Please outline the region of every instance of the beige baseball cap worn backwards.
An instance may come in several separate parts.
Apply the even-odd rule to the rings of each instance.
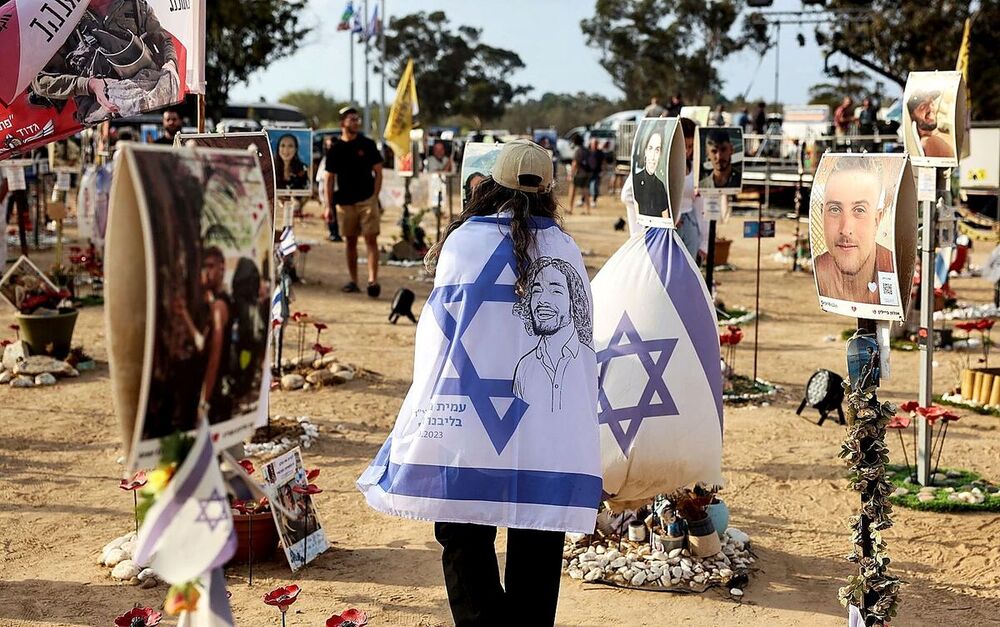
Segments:
[[[503,187],[531,193],[547,192],[551,188],[553,180],[552,159],[548,152],[537,144],[529,140],[519,139],[503,145],[492,170],[492,178]]]

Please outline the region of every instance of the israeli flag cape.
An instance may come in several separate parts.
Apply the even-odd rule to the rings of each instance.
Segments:
[[[651,228],[630,238],[607,262],[591,283],[595,300],[594,337],[599,367],[599,414],[604,490],[613,509],[636,508],[654,497],[698,481],[720,485],[723,420],[720,351],[715,310],[701,275],[674,229]]]
[[[597,417],[597,370],[592,338],[592,302],[585,266],[575,242],[550,219],[534,218],[538,247],[528,273],[528,296],[522,299],[515,296],[516,266],[508,219],[503,214],[471,218],[449,236],[440,253],[434,286],[417,325],[413,381],[388,440],[357,483],[372,508],[398,516],[436,521],[476,523],[504,527],[592,533],[601,494],[600,462]]]

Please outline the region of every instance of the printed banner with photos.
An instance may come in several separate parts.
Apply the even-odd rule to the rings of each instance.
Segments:
[[[89,2],[55,2],[43,0],[11,0],[0,7],[0,89],[0,161],[70,135],[107,119],[131,117],[182,101],[187,93],[203,92],[204,75],[204,0],[93,0]]]
[[[106,318],[113,394],[131,469],[156,465],[162,436],[194,430],[198,416],[207,416],[216,447],[224,448],[243,441],[267,403],[262,403],[271,291],[272,225],[264,182],[257,156],[244,150],[178,149],[157,146],[129,145],[123,148],[112,185],[106,240]]]
[[[905,154],[826,153],[822,158],[814,179],[810,200],[810,239],[815,280],[821,308],[826,311],[856,318],[903,321],[916,259],[916,188],[909,160]]]
[[[307,474],[303,464],[300,449],[296,447],[268,462],[262,469],[265,490],[270,501],[281,506],[271,508],[281,542],[291,569],[296,571],[330,548],[325,533],[317,516],[314,504],[308,489]]]

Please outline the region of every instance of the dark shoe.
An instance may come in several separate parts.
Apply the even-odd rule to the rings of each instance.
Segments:
[[[374,298],[378,298],[382,289],[378,283],[369,283],[367,287],[367,293],[369,297]]]
[[[341,242],[344,240],[338,235],[329,235],[327,239],[331,242]]]
[[[347,293],[359,293],[360,289],[354,281],[348,283],[342,287],[342,292]]]

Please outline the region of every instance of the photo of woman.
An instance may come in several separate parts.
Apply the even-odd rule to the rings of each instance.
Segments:
[[[312,168],[312,131],[308,129],[267,129],[268,136],[275,159],[275,184],[278,196],[311,196],[311,178],[309,174]]]

